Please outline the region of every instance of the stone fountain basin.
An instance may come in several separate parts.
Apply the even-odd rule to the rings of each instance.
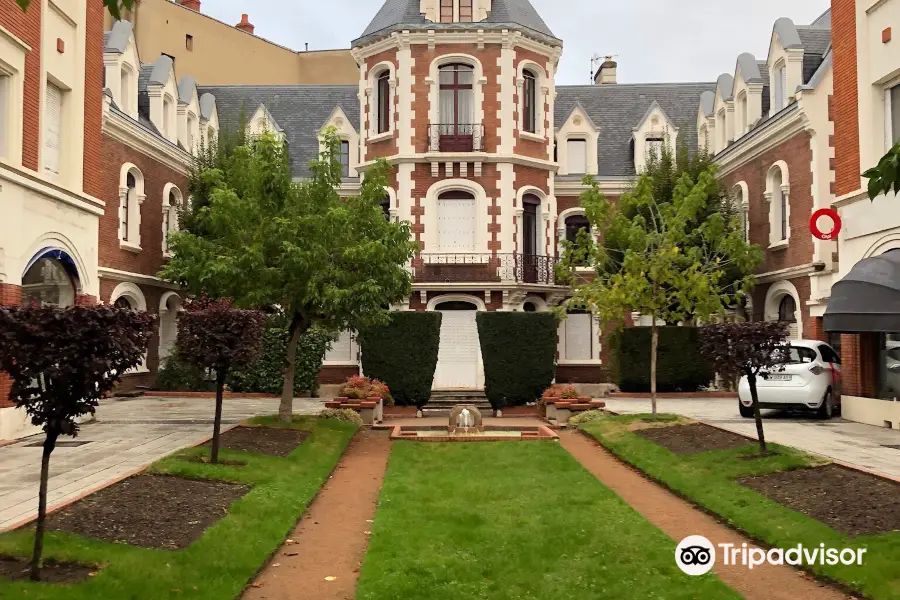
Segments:
[[[559,436],[547,426],[537,424],[532,426],[486,426],[483,431],[471,431],[467,433],[459,433],[451,434],[446,426],[397,425],[392,429],[391,440],[407,440],[425,442],[489,442],[512,441],[557,440]]]

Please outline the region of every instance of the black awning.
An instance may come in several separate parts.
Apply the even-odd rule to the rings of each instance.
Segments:
[[[831,297],[824,318],[824,327],[826,332],[882,332],[887,333],[900,332],[900,250],[893,250],[879,256],[865,259],[857,263],[846,277],[832,287]]]

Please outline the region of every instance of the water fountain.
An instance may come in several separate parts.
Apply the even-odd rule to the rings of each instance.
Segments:
[[[450,414],[448,423],[445,427],[439,424],[429,425],[396,425],[391,435],[392,439],[402,439],[420,441],[446,442],[545,440],[559,439],[557,434],[543,424],[537,423],[533,425],[485,425],[480,409],[471,404],[462,404],[454,407]]]

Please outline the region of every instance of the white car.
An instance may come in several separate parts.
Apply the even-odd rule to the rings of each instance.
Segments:
[[[783,353],[784,359],[780,367],[759,374],[756,379],[758,398],[761,408],[797,409],[816,412],[821,418],[830,419],[840,408],[840,388],[841,374],[840,359],[836,351],[827,343],[813,340],[791,340]],[[741,378],[739,385],[739,410],[742,417],[753,418],[752,400],[747,376]]]
[[[888,394],[893,394],[894,397],[900,397],[900,342],[892,341],[887,342],[886,357],[886,366],[885,381]]]

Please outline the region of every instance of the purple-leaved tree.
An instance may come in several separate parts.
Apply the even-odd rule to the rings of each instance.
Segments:
[[[235,308],[230,299],[211,300],[202,298],[188,302],[183,313],[179,317],[179,331],[176,344],[181,356],[198,367],[214,371],[216,376],[216,400],[214,426],[210,463],[218,463],[219,444],[224,386],[228,373],[232,368],[252,364],[257,358],[261,350],[261,340],[265,324],[265,315],[260,311]]]
[[[787,324],[779,321],[729,323],[708,325],[701,328],[701,351],[712,364],[719,375],[732,378],[743,376],[747,377],[753,404],[753,410],[758,436],[761,455],[766,455],[767,451],[758,399],[757,378],[761,372],[777,370],[782,366],[783,360],[781,352],[784,347],[788,332]]]
[[[32,424],[43,428],[45,435],[42,455],[38,514],[31,569],[31,579],[39,581],[46,513],[49,461],[59,437],[63,435],[75,436],[78,432],[77,418],[95,411],[99,400],[110,392],[125,373],[141,363],[153,331],[154,317],[146,313],[104,306],[60,308],[35,306],[0,309],[0,367],[14,378],[9,398],[30,416]]]

